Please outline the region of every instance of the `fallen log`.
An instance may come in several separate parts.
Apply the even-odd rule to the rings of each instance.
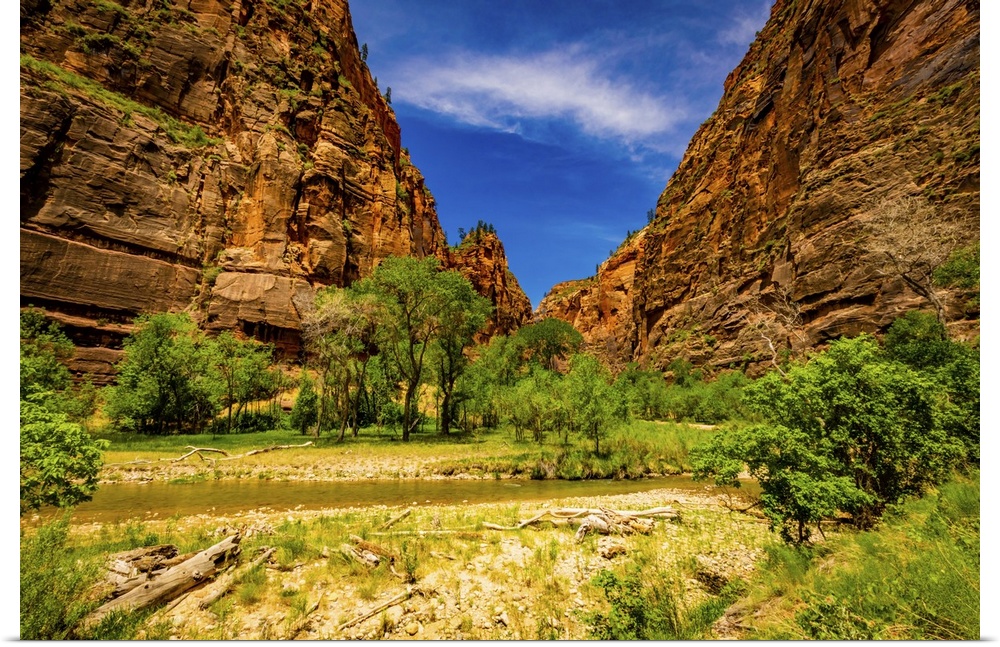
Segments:
[[[364,621],[380,612],[408,599],[413,595],[414,591],[412,587],[407,587],[406,591],[354,618],[342,624],[338,628],[338,632]]]
[[[200,600],[198,604],[199,608],[204,609],[228,593],[238,579],[242,577],[251,570],[270,558],[276,549],[272,547],[267,547],[253,560],[236,571],[227,574],[219,578],[208,587],[206,587],[204,596]]]
[[[155,578],[106,603],[84,618],[80,625],[84,629],[94,626],[110,613],[117,610],[133,611],[142,609],[164,602],[169,602],[189,589],[205,581],[225,566],[229,558],[239,553],[240,534],[236,534],[198,553],[189,559],[167,570]]]
[[[197,552],[193,552],[182,555],[179,555],[166,559],[159,563],[151,570],[145,570],[139,569],[134,574],[127,578],[118,580],[116,585],[111,594],[111,598],[116,598],[161,575],[169,569],[195,556]]]
[[[350,538],[357,548],[388,559],[392,562],[398,561],[400,557],[390,550],[376,544],[367,541],[356,535],[351,535]]]
[[[401,513],[394,517],[378,528],[378,530],[385,530],[389,528],[398,522],[412,513],[412,508],[408,508]]]

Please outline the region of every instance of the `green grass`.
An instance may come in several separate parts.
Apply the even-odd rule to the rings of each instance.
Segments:
[[[214,436],[210,434],[155,436],[110,432],[98,434],[111,442],[105,457],[106,463],[120,463],[142,459],[154,461],[181,456],[189,451],[188,447],[211,447],[235,454],[273,445],[299,445],[311,440],[314,446],[259,455],[246,459],[264,465],[300,465],[310,462],[322,462],[325,457],[343,457],[349,452],[367,458],[404,458],[422,461],[432,472],[448,476],[462,473],[529,478],[561,478],[570,480],[600,478],[638,478],[652,474],[674,474],[691,471],[688,454],[692,447],[708,439],[715,431],[674,423],[635,421],[608,435],[602,443],[602,454],[594,455],[592,442],[578,435],[570,435],[568,444],[563,444],[562,434],[549,433],[543,442],[515,441],[513,432],[505,428],[442,436],[429,427],[412,435],[409,443],[402,443],[396,435],[372,428],[363,429],[357,438],[348,436],[342,444],[326,434],[318,439],[286,430]]]
[[[164,131],[171,141],[192,148],[197,148],[217,144],[220,140],[207,137],[200,126],[187,124],[165,113],[158,108],[140,104],[91,80],[73,73],[47,61],[39,60],[29,55],[21,54],[20,59],[20,66],[49,79],[56,89],[63,90],[67,88],[77,90],[93,100],[120,110],[126,119],[135,112],[151,119]]]
[[[921,498],[907,501],[887,515],[883,527],[863,533],[848,532],[832,535],[827,542],[812,548],[771,547],[767,564],[746,599],[751,612],[744,620],[755,629],[749,637],[776,640],[794,639],[847,640],[978,640],[980,623],[979,483],[977,473],[972,479],[959,477]],[[753,609],[768,609],[761,613],[752,613]]]

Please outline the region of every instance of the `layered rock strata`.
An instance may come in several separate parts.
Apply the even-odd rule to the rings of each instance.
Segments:
[[[148,1],[24,0],[21,5],[21,299],[69,322],[74,340],[86,346],[114,348],[137,313],[187,310],[209,330],[236,329],[274,343],[288,355],[299,350],[299,315],[293,303],[322,285],[348,286],[390,255],[436,256],[446,268],[454,266],[436,215],[434,199],[401,144],[399,125],[360,55],[346,0],[291,2],[235,0]],[[524,297],[514,281],[479,286],[499,303]],[[463,261],[462,266],[478,277],[482,272]]]
[[[777,0],[769,20],[739,66],[726,79],[723,99],[713,115],[700,127],[657,204],[656,217],[640,236],[602,265],[599,274],[578,290],[561,283],[546,297],[539,309],[576,323],[594,347],[611,349],[617,363],[637,359],[662,369],[677,356],[719,367],[767,361],[771,342],[798,352],[838,336],[883,330],[904,310],[929,306],[897,276],[880,272],[874,254],[866,252],[873,206],[878,200],[910,197],[926,202],[940,221],[960,232],[959,245],[979,240],[979,3],[948,0],[894,0],[878,3],[856,0]],[[951,318],[978,317],[978,312],[961,312],[952,298]]]
[[[509,334],[530,321],[532,311],[530,301],[509,269],[503,244],[495,234],[474,232],[465,238],[460,245],[450,250],[449,264],[468,278],[478,293],[490,300],[494,308],[494,315],[481,334],[483,340],[498,334]]]

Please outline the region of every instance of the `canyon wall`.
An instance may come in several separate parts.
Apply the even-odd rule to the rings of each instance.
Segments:
[[[774,356],[770,346],[799,352],[839,336],[882,331],[905,310],[931,307],[898,276],[882,271],[881,257],[872,250],[874,218],[881,205],[911,201],[941,226],[927,228],[926,247],[973,245],[979,237],[979,3],[950,0],[779,0],[742,62],[727,78],[719,107],[694,135],[681,162],[658,201],[654,221],[602,265],[597,275],[583,282],[557,285],[541,303],[536,316],[554,315],[575,324],[592,347],[612,365],[634,360],[662,369],[676,357],[716,367],[760,365]],[[948,317],[964,335],[978,334],[978,310],[945,293]],[[951,244],[933,232],[958,232]]]
[[[23,0],[21,4],[21,304],[45,308],[82,347],[76,369],[90,370],[111,364],[133,317],[146,312],[187,311],[208,330],[237,330],[275,344],[288,356],[299,351],[299,315],[293,302],[325,285],[344,286],[368,274],[388,255],[437,256],[446,268],[462,268],[503,312],[523,298],[520,311],[492,324],[501,333],[531,315],[524,292],[495,267],[507,263],[501,252],[481,268],[464,256],[455,264],[437,218],[433,197],[400,142],[400,128],[360,54],[346,0],[269,1],[231,0]]]

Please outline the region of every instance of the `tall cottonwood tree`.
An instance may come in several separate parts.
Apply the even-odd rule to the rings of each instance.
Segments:
[[[473,345],[475,335],[481,330],[492,310],[490,302],[476,293],[469,281],[456,272],[443,272],[436,277],[437,289],[441,303],[439,332],[433,348],[433,364],[438,388],[441,396],[440,415],[441,434],[447,435],[451,428],[456,410],[456,383],[470,362],[465,352]]]
[[[440,271],[437,259],[430,257],[420,260],[410,257],[388,257],[375,271],[373,275],[354,284],[350,290],[359,295],[370,295],[377,299],[382,309],[377,341],[380,352],[403,380],[403,440],[407,441],[419,422],[416,404],[418,390],[425,377],[426,363],[434,343],[442,337],[448,325],[463,317],[455,312],[465,308],[474,301],[466,297],[465,287],[460,287],[460,281],[469,282],[456,272]]]
[[[359,403],[377,330],[382,320],[381,307],[373,297],[355,291],[329,288],[318,293],[313,307],[303,318],[303,335],[312,366],[317,370],[319,386],[318,409],[314,432],[317,437],[331,415],[331,405],[337,410],[339,428],[338,440],[342,441],[349,423],[353,420],[353,430],[357,433]]]

